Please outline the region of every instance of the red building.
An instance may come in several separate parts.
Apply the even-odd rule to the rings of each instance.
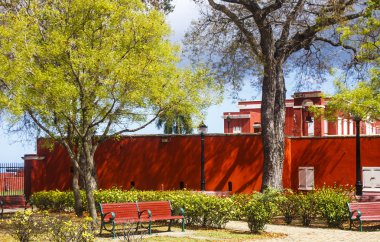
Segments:
[[[328,106],[328,101],[323,96],[321,91],[315,91],[311,92],[299,92],[292,95],[292,99],[286,100],[285,133],[288,136],[298,137],[303,136],[317,136],[340,135],[354,135],[356,127],[355,123],[351,117],[342,116],[338,116],[336,122],[330,122],[322,118],[314,119],[313,114],[308,111],[309,106],[315,106],[325,108]],[[224,133],[257,133],[261,132],[261,101],[243,101],[238,103],[239,112],[223,112],[224,126]],[[380,134],[380,121],[375,121],[373,122],[361,122],[361,134],[365,134],[369,135],[376,134]]]

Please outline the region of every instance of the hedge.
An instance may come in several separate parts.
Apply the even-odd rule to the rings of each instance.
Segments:
[[[346,202],[350,201],[351,190],[340,187],[323,187],[306,193],[295,193],[290,190],[286,190],[282,192],[274,190],[267,190],[263,193],[243,194],[237,194],[224,198],[212,196],[197,192],[180,190],[181,191],[137,191],[139,190],[125,191],[117,188],[106,190],[98,190],[94,192],[95,201],[105,203],[165,200],[170,200],[174,209],[184,208],[186,215],[186,224],[207,227],[223,228],[229,220],[243,220],[247,221],[252,232],[257,232],[262,230],[265,224],[269,223],[273,217],[279,215],[283,216],[288,225],[296,218],[300,218],[304,226],[309,226],[314,220],[317,217],[323,218],[330,227],[337,227],[341,226],[343,222],[347,220]],[[33,205],[42,210],[50,210],[58,212],[65,211],[74,211],[74,200],[73,193],[69,191],[64,192],[58,191],[44,191],[32,194],[32,201]],[[86,208],[85,192],[81,192],[84,209]]]

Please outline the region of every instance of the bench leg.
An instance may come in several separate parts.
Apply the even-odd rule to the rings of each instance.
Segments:
[[[186,219],[182,218],[181,226],[182,228],[182,232],[185,232],[185,220]]]
[[[148,234],[151,235],[152,233],[152,221],[149,221],[148,230]]]
[[[140,224],[140,222],[137,222],[137,226],[136,227],[135,232],[137,232]]]
[[[113,240],[114,239],[116,238],[115,226],[115,222],[113,220],[112,225]]]
[[[169,220],[168,230],[170,233],[171,230],[172,220]]]
[[[349,229],[352,230],[352,224],[353,222],[350,218],[350,225]]]
[[[103,221],[101,221],[100,230],[99,235],[103,234],[102,233],[103,225]]]
[[[360,228],[360,232],[362,232],[363,231],[362,226],[362,220],[359,220]]]

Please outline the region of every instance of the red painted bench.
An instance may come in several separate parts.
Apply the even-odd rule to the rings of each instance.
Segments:
[[[361,232],[362,230],[362,222],[365,221],[380,221],[380,202],[360,202],[358,203],[347,203],[349,215],[350,223],[350,230],[355,220],[356,221],[359,221],[359,228]]]
[[[177,220],[182,219],[181,224],[182,232],[186,231],[185,230],[185,224],[184,211],[181,207],[180,210],[180,215],[174,215],[174,212],[171,206],[171,205],[170,201],[152,201],[148,202],[139,202],[137,203],[140,214],[140,219],[149,220],[149,222],[148,233],[151,234],[151,229],[153,220],[154,221],[169,221],[168,231],[172,230],[171,229],[171,225],[173,220]]]
[[[124,203],[99,203],[100,214],[101,216],[100,235],[103,229],[112,233],[114,239],[116,237],[115,226],[117,224],[133,223],[137,223],[136,230],[140,222],[150,222],[150,220],[145,218],[140,218],[140,214],[142,214],[138,211],[137,202],[128,202]],[[107,229],[105,225],[110,224],[112,225],[111,229]]]
[[[185,229],[185,225],[184,210],[180,209],[180,215],[174,215],[174,211],[173,211],[171,206],[170,201],[154,201],[152,202],[137,202],[115,203],[99,203],[99,208],[101,217],[100,234],[101,234],[103,229],[113,233],[113,238],[117,237],[116,236],[115,228],[116,224],[137,223],[136,230],[141,223],[145,222],[149,223],[148,228],[148,233],[151,234],[152,232],[152,222],[157,221],[165,221],[169,220],[169,225],[168,232],[171,228],[172,221],[180,219],[182,220],[181,226],[183,233]],[[111,229],[107,229],[106,226],[111,223]]]
[[[22,208],[26,209],[28,205],[28,203],[24,196],[20,195],[22,196],[0,196],[1,218],[2,216],[3,218],[4,210],[5,209],[9,209]]]

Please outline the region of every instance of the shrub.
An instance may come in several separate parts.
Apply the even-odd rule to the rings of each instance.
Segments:
[[[13,237],[19,241],[24,242],[30,241],[38,235],[38,234],[43,233],[44,226],[44,213],[34,213],[29,210],[21,212],[16,212],[9,222],[9,234]]]
[[[325,186],[320,189],[316,190],[315,195],[316,202],[317,208],[322,217],[326,220],[329,227],[340,227],[348,218],[347,206],[346,203],[350,201],[350,191],[342,187],[325,187]]]
[[[42,210],[50,210],[55,212],[72,211],[73,211],[74,205],[74,196],[72,192],[67,191],[61,192],[63,191],[54,190],[56,191],[43,191],[35,193],[31,196],[32,205]],[[86,204],[85,193],[81,190],[81,194],[83,205],[83,209],[87,208],[86,207]]]
[[[49,237],[50,241],[61,242],[67,241],[68,242],[81,242],[83,241],[88,242],[95,241],[94,232],[92,228],[92,218],[87,218],[79,222],[74,223],[68,217],[60,216],[58,217],[54,217],[49,220],[49,229],[48,227]]]
[[[203,224],[205,227],[209,227],[224,228],[226,224],[233,216],[233,203],[232,199],[228,198],[223,198],[212,196],[206,196],[204,201],[205,207],[204,205],[205,210],[203,216]]]
[[[180,207],[185,209],[187,224],[198,225],[208,227],[214,227],[221,228],[236,214],[234,208],[234,202],[229,198],[222,198],[189,191],[124,191],[117,188],[105,190],[99,190],[94,192],[94,197],[97,202],[107,203],[141,201],[170,200],[172,205],[173,209],[178,210]],[[72,211],[74,206],[74,200],[72,192],[50,191],[46,192],[37,192],[32,195],[33,203],[36,206],[40,209],[56,211]],[[83,204],[85,209],[86,203],[84,192],[82,192]]]
[[[256,233],[264,229],[265,224],[269,222],[271,218],[271,214],[266,209],[264,205],[261,200],[262,199],[254,198],[247,203],[244,210],[246,218],[247,218],[248,226],[250,230],[252,233]]]
[[[252,233],[256,233],[264,229],[265,224],[269,223],[278,210],[277,205],[281,197],[279,192],[275,190],[270,189],[265,191],[262,193],[254,193],[249,201],[244,208],[244,214],[247,220],[249,229]]]
[[[286,190],[283,194],[283,199],[279,202],[279,206],[278,207],[286,223],[286,224],[290,224],[297,215],[297,214],[299,210],[297,200],[297,195],[292,192],[294,191],[290,190]]]
[[[264,204],[267,208],[267,210],[271,211],[272,215],[272,217],[277,215],[281,215],[281,211],[280,211],[279,207],[283,200],[285,199],[283,193],[279,190],[271,188],[267,188],[263,193],[263,200]]]
[[[252,194],[232,194],[234,195],[230,196],[231,200],[232,200],[234,209],[233,210],[233,218],[231,219],[238,220],[242,220],[244,217],[244,208],[249,201],[251,197]]]
[[[316,216],[318,211],[317,210],[316,201],[314,192],[309,192],[305,194],[301,193],[297,194],[295,198],[296,202],[296,206],[298,207],[299,211],[298,213],[302,220],[303,227],[304,226],[310,226],[311,222],[315,219]]]
[[[78,222],[72,222],[71,217],[58,216],[60,217],[49,216],[48,212],[34,212],[30,210],[28,210],[21,212],[16,212],[9,222],[10,225],[8,233],[19,241],[25,242],[34,240],[37,241],[53,241],[66,242],[64,241],[76,242],[83,241],[90,242],[95,240],[94,233],[92,226],[92,219],[90,218],[85,219]]]

